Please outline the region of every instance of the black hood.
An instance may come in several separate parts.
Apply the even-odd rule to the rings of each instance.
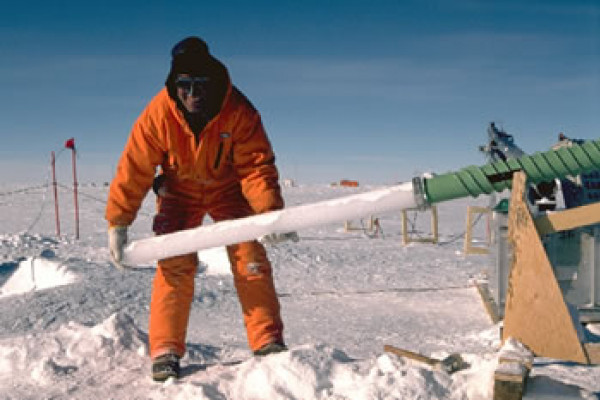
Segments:
[[[207,44],[201,39],[197,37],[189,37],[177,43],[173,48],[171,52],[172,59],[171,63],[171,67],[165,84],[167,88],[169,95],[182,107],[177,96],[177,90],[175,84],[175,80],[178,74],[189,74],[193,76],[202,76],[210,78],[209,89],[208,108],[207,113],[210,119],[214,117],[220,110],[229,85],[229,79],[226,67],[218,60],[210,54]]]

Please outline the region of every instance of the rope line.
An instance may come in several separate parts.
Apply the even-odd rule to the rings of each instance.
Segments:
[[[103,204],[104,205],[106,204],[107,200],[108,199],[102,199],[81,191],[79,188],[78,193],[81,197],[85,197],[87,198]],[[70,186],[58,183],[57,185],[62,188],[70,191],[74,190],[72,185]],[[140,210],[139,212],[138,210],[138,215],[142,215],[151,217],[154,214]]]
[[[439,245],[445,245],[450,244],[464,237],[466,231],[463,231],[463,232],[450,237],[450,239],[444,242],[440,242]],[[476,225],[483,215],[484,214],[479,214],[474,220],[471,225],[471,229],[472,228]]]
[[[11,195],[18,194],[46,187],[49,184],[47,183],[39,185],[33,186],[32,186],[5,192],[0,192],[0,196],[7,196]]]
[[[26,228],[25,233],[29,233],[37,224],[40,220],[44,212],[45,207],[47,202],[47,197],[48,189],[50,185],[49,183],[50,177],[50,168],[48,165],[46,172],[46,183],[43,185],[45,189],[42,194],[42,203],[38,212],[28,227]]]
[[[105,204],[106,203],[106,199],[102,199],[86,193],[81,191],[80,187],[78,190],[78,194],[82,196]],[[71,191],[73,191],[74,187],[59,183],[57,183],[58,186],[64,189]]]
[[[416,293],[439,292],[453,290],[469,289],[475,286],[471,284],[460,285],[441,287],[408,288],[388,288],[369,290],[352,290],[344,291],[322,290],[317,290],[305,292],[278,292],[277,296],[281,298],[290,297],[304,297],[309,296],[313,297],[326,296],[357,296],[377,294],[398,293]],[[236,295],[236,292],[231,290],[222,290],[221,293],[227,294]]]
[[[418,212],[414,210],[414,217],[412,222],[409,218],[408,221],[411,227],[410,233],[415,234],[418,238],[422,238],[422,237],[416,227]],[[443,242],[438,242],[438,245],[442,246],[450,244],[455,242],[465,236],[466,231],[462,231],[461,233],[456,234],[452,236],[447,240]],[[470,228],[473,228],[479,221],[482,218],[483,214],[479,214],[473,221]]]
[[[278,293],[279,297],[311,296],[325,296],[329,295],[342,296],[369,295],[374,294],[397,293],[414,293],[437,292],[472,288],[474,286],[469,284],[470,285],[461,285],[441,287],[408,288],[388,288],[369,290],[355,290],[339,292],[330,290],[313,291],[298,293]]]

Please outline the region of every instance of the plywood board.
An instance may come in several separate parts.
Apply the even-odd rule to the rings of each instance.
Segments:
[[[524,198],[526,186],[526,178],[524,173],[518,171],[513,178],[513,187],[509,212],[509,241],[513,248],[513,258],[509,278],[504,321],[503,340],[513,337],[525,345],[538,356],[567,360],[582,363],[590,363],[577,334],[576,329],[562,294]]]

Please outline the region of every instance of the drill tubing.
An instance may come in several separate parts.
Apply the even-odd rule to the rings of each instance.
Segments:
[[[489,194],[511,188],[513,172],[524,171],[528,178],[528,181],[535,184],[577,175],[600,169],[600,140],[585,142],[579,145],[575,144],[571,146],[525,156],[504,161],[499,161],[479,167],[475,166],[468,166],[458,171],[434,176],[424,180],[423,184],[427,203],[432,204],[469,196],[476,197],[482,194]]]

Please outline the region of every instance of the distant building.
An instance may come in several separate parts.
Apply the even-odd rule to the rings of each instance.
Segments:
[[[353,187],[358,187],[359,185],[358,181],[353,180],[349,180],[343,179],[344,180],[340,180],[339,184],[340,186]]]

